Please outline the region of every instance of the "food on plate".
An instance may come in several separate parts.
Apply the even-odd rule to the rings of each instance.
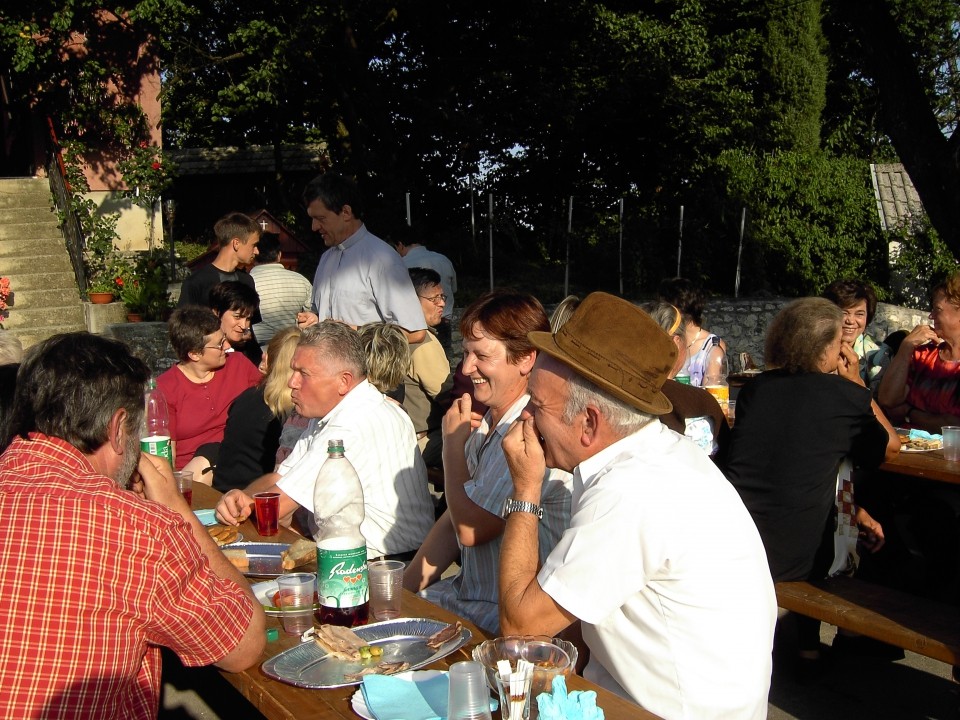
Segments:
[[[459,621],[454,624],[448,625],[427,638],[426,643],[427,647],[434,649],[439,649],[443,644],[460,636],[462,629],[462,625]]]
[[[362,680],[363,676],[375,674],[392,675],[407,670],[410,666],[409,662],[395,661],[385,661],[379,663],[375,666],[366,667],[355,673],[344,674],[344,679],[350,681]]]
[[[236,568],[242,572],[246,572],[249,571],[249,559],[245,548],[229,548],[221,550],[224,555]]]
[[[906,443],[907,447],[918,450],[934,450],[942,447],[942,441],[939,439],[912,438]]]
[[[360,649],[368,646],[368,642],[358,636],[348,628],[334,625],[321,625],[315,632],[315,641],[331,656],[350,661],[358,662],[362,659]]]
[[[308,563],[316,558],[317,547],[315,542],[309,539],[301,538],[289,546],[289,548],[281,553],[282,565],[283,569],[288,570],[295,568]]]
[[[237,541],[239,534],[238,528],[224,525],[215,525],[207,528],[207,532],[215,541],[219,546],[227,545]]]

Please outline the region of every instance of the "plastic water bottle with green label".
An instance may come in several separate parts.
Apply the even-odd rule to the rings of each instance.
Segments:
[[[171,435],[169,427],[169,414],[168,407],[164,394],[157,388],[155,379],[151,378],[144,396],[144,422],[140,440],[141,450],[148,454],[165,458],[172,466],[174,459],[171,444]]]
[[[369,606],[366,542],[359,528],[364,518],[364,498],[361,483],[354,467],[344,455],[343,440],[329,440],[328,445],[328,457],[319,470],[314,490],[314,516],[316,524],[318,608],[315,615],[321,624],[332,624],[350,627],[364,624],[368,621]]]

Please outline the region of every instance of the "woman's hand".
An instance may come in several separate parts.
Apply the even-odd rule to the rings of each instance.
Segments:
[[[882,526],[862,508],[857,508],[855,516],[855,521],[859,529],[859,543],[873,554],[882,548],[885,542]]]
[[[941,340],[932,327],[926,324],[922,324],[915,327],[904,339],[901,344],[898,354],[905,353],[909,356],[912,355],[914,349],[920,346],[931,342],[939,344]]]
[[[445,444],[448,440],[455,443],[459,447],[463,447],[471,431],[481,424],[483,416],[472,411],[472,398],[468,393],[464,393],[460,398],[454,400],[442,421],[442,436]]]
[[[862,378],[859,372],[859,358],[853,349],[851,345],[841,343],[840,348],[840,354],[837,366],[837,371],[840,376],[845,378],[862,386],[865,386]]]

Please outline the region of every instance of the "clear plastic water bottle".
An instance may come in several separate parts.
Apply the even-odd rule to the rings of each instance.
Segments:
[[[321,624],[332,624],[350,627],[365,624],[368,620],[369,600],[366,542],[359,528],[364,518],[364,498],[361,483],[354,467],[344,455],[343,440],[329,440],[328,445],[328,457],[321,467],[314,487],[314,516],[316,524],[318,608],[315,615]]]
[[[169,461],[172,466],[174,459],[172,449],[168,407],[166,399],[162,392],[157,388],[155,379],[151,378],[148,382],[148,386],[144,398],[145,409],[143,426],[140,442],[142,451],[152,455],[162,457]]]

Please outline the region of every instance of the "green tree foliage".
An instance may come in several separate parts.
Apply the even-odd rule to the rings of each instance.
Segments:
[[[357,177],[369,201],[368,224],[383,235],[404,220],[404,195],[411,192],[415,221],[428,244],[449,254],[465,273],[486,274],[486,237],[473,238],[470,222],[471,187],[481,233],[492,223],[499,278],[515,270],[525,282],[535,266],[548,278],[560,278],[568,246],[577,277],[588,287],[616,288],[617,209],[624,198],[628,293],[650,287],[676,270],[679,207],[685,206],[683,271],[726,293],[732,289],[741,209],[748,208],[743,291],[814,292],[839,274],[866,274],[883,285],[885,241],[879,236],[866,163],[893,157],[909,132],[890,130],[892,106],[874,36],[893,37],[917,71],[921,100],[909,95],[918,112],[937,118],[941,152],[953,146],[939,130],[955,124],[957,0],[866,0],[871,10],[840,0],[787,3],[777,0],[643,0],[639,2],[576,0],[518,4],[505,13],[489,4],[428,0],[231,0],[143,0],[120,13],[127,43],[154,49],[163,69],[164,134],[168,147],[274,145],[309,142],[326,142],[334,169]],[[54,47],[76,29],[97,39],[97,5],[93,0],[43,1],[0,17],[0,51],[24,87],[40,87],[51,106],[59,106],[120,71],[105,48],[90,44],[92,62],[58,69]],[[280,162],[270,208],[276,215],[303,216]],[[574,196],[573,234],[567,234],[567,202]],[[487,219],[487,193],[495,197],[494,217]]]
[[[724,152],[716,161],[716,177],[723,185],[726,197],[748,207],[751,215],[750,232],[745,250],[747,271],[755,276],[753,285],[787,294],[819,293],[832,280],[848,276],[878,278],[883,276],[882,248],[884,241],[876,219],[868,167],[863,162],[850,158],[832,158],[819,151],[790,150],[759,156],[737,151]]]

